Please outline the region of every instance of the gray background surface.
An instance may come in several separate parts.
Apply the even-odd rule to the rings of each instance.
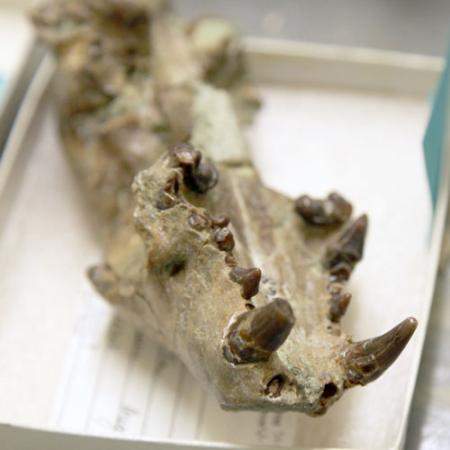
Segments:
[[[443,55],[446,49],[450,26],[450,0],[227,0],[174,0],[177,10],[184,15],[190,17],[213,13],[229,18],[237,25],[244,34],[258,36],[277,37],[323,43],[377,48],[435,55]]]

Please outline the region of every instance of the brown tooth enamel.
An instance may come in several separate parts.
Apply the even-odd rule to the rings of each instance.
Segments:
[[[193,190],[200,193],[204,193],[216,186],[219,177],[218,172],[214,165],[209,161],[201,160],[200,164],[192,171],[192,176],[188,183],[187,183],[191,188]]]
[[[236,364],[265,361],[282,345],[288,336],[295,322],[293,311],[289,304],[286,300],[278,298],[264,306],[252,309],[240,315],[235,322],[231,325],[230,330],[225,339],[224,351],[224,355],[227,360]]]
[[[324,263],[327,268],[331,269],[343,262],[348,264],[351,268],[362,259],[366,234],[368,225],[368,220],[367,215],[362,215],[351,223],[343,232],[335,243],[328,248],[325,258]]]
[[[413,334],[417,326],[417,319],[410,317],[403,321],[386,333],[378,337],[354,343],[345,351],[342,358],[342,362],[347,376],[346,383],[346,387],[350,387],[354,385],[364,385],[378,378],[397,358],[403,350]]]
[[[172,154],[177,164],[182,168],[184,181],[187,187],[191,190],[198,193],[205,193],[216,185],[218,181],[218,172],[214,165],[209,161],[204,160],[200,152],[196,150],[189,144],[179,144],[173,149]]]
[[[223,228],[228,226],[230,222],[230,220],[228,217],[224,216],[218,216],[214,217],[215,216],[211,217],[212,223],[213,226],[216,227]]]
[[[306,195],[304,195],[298,198],[295,203],[295,210],[308,224],[320,226],[338,225],[347,221],[350,217],[352,213],[352,205],[336,192],[334,192],[329,194],[326,200],[314,199]]]
[[[214,235],[214,239],[218,246],[220,250],[229,252],[233,250],[235,244],[233,235],[231,231],[227,228],[220,228],[215,231]]]
[[[329,319],[333,322],[339,322],[340,318],[344,315],[350,302],[351,298],[351,294],[349,293],[333,295],[330,300]]]
[[[197,166],[200,162],[202,156],[200,152],[194,149],[192,145],[185,143],[180,143],[173,148],[172,153],[175,159],[176,163],[182,167],[193,166]]]
[[[248,300],[257,294],[259,290],[259,285],[261,278],[261,270],[257,268],[249,268],[249,269],[238,267],[234,267],[230,273],[230,278],[242,286],[241,290],[241,294],[244,299]]]
[[[344,281],[348,281],[350,278],[352,272],[352,268],[350,264],[346,262],[343,261],[338,263],[329,269],[329,273],[333,281],[343,282]]]

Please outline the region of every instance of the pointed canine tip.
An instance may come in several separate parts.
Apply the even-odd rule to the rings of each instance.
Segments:
[[[376,379],[384,373],[395,361],[404,349],[412,336],[418,324],[415,318],[409,317],[384,334],[378,337],[351,344],[350,348],[344,353],[343,360],[343,365],[346,371],[347,377],[346,386],[350,387],[354,385],[364,385]]]
[[[398,325],[398,326],[403,328],[406,333],[409,333],[409,337],[411,337],[417,327],[418,323],[417,319],[413,317],[409,317],[402,322]]]

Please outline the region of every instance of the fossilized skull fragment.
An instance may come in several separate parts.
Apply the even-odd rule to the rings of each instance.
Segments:
[[[184,27],[161,2],[140,2],[136,0],[98,1],[91,4],[87,1],[52,4],[34,17],[43,36],[54,46],[66,83],[61,84],[60,109],[64,143],[85,185],[101,211],[106,224],[113,222],[104,245],[104,262],[88,271],[95,288],[123,314],[180,358],[200,382],[216,395],[223,408],[231,409],[295,410],[316,416],[325,412],[348,388],[375,380],[395,361],[416,329],[416,320],[409,317],[383,336],[356,343],[341,330],[340,321],[352,298],[345,285],[362,256],[369,219],[364,215],[353,219],[351,204],[336,192],[322,200],[304,196],[295,201],[264,186],[249,159],[241,128],[256,103],[242,86],[243,60],[236,34],[225,22],[205,19]]]

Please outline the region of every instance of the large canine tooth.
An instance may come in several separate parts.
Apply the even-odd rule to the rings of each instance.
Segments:
[[[227,359],[235,364],[265,361],[282,345],[288,336],[295,322],[294,315],[292,309],[287,301],[283,299],[278,298],[262,307],[256,308],[243,313],[231,326],[231,328],[225,339],[224,354]]]
[[[347,373],[346,387],[350,387],[357,384],[364,385],[378,378],[397,358],[403,350],[417,327],[417,319],[410,317],[403,321],[386,333],[378,337],[354,343],[345,352],[343,356],[343,364]]]

